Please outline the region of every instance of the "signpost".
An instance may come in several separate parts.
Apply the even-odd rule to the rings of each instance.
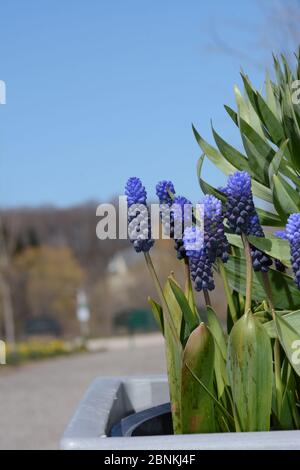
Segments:
[[[90,331],[89,329],[90,311],[88,306],[87,297],[85,292],[83,289],[79,289],[77,293],[77,307],[76,311],[78,322],[79,320],[81,335],[83,339],[86,339],[89,335]]]

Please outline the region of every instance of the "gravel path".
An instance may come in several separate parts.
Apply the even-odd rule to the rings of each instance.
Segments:
[[[75,408],[87,387],[95,377],[108,375],[156,373],[165,373],[165,362],[163,345],[157,338],[153,337],[153,342],[148,339],[146,345],[140,344],[141,342],[102,352],[88,353],[27,364],[17,368],[4,366],[0,366],[0,449],[53,449],[57,448],[60,437]]]

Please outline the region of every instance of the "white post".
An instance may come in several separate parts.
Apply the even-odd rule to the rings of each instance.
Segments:
[[[5,365],[6,363],[6,345],[4,341],[2,340],[0,340],[0,365]]]
[[[90,313],[88,305],[86,293],[81,289],[79,289],[77,293],[77,318],[80,324],[81,334],[83,338],[87,338],[89,335],[89,325]]]

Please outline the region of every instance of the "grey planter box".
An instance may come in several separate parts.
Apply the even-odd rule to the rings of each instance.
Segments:
[[[284,431],[262,432],[177,435],[142,437],[107,437],[111,426],[127,414],[139,411],[167,402],[169,397],[167,380],[165,376],[145,376],[143,377],[134,377],[98,378],[91,385],[87,391],[65,431],[60,443],[60,448],[65,450],[88,449],[100,450],[145,449],[173,450],[180,449],[188,450],[241,449],[300,449],[300,431]]]

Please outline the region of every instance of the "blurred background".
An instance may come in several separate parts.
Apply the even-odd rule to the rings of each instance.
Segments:
[[[54,448],[74,408],[91,380],[97,376],[132,373],[159,373],[165,371],[163,344],[148,306],[147,295],[156,296],[141,256],[137,255],[126,240],[98,240],[96,236],[96,207],[102,202],[117,203],[117,196],[122,194],[127,177],[139,175],[147,189],[150,202],[155,200],[155,184],[162,179],[172,180],[178,193],[196,202],[202,199],[195,172],[199,150],[192,134],[191,123],[211,142],[211,120],[217,131],[236,147],[240,147],[239,136],[227,116],[222,104],[234,105],[233,84],[240,83],[239,70],[244,69],[258,88],[262,87],[265,70],[272,63],[272,53],[285,52],[291,59],[299,43],[300,2],[296,0],[189,1],[91,0],[37,1],[3,0],[1,4],[0,31],[0,79],[6,84],[6,105],[0,105],[0,338],[7,343],[6,365],[0,365],[0,448]],[[158,241],[153,250],[153,259],[162,280],[173,270],[180,281],[183,267],[176,259],[172,242]],[[222,185],[223,177],[207,162],[203,171],[208,181]],[[224,315],[225,303],[221,287],[214,290],[213,303],[220,316]],[[198,296],[199,307],[204,300]]]

